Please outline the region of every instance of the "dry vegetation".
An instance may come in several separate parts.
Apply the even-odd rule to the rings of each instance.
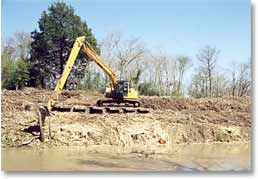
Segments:
[[[150,113],[146,114],[97,114],[81,113],[55,112],[55,115],[47,118],[45,129],[45,142],[41,143],[37,138],[39,133],[31,133],[25,132],[29,127],[37,125],[37,117],[35,112],[24,110],[26,105],[31,104],[37,105],[46,104],[47,100],[51,93],[50,91],[31,89],[27,89],[22,91],[12,91],[2,90],[2,147],[16,147],[26,145],[35,147],[37,146],[70,145],[83,146],[104,145],[126,147],[137,150],[142,147],[150,149],[162,148],[165,149],[174,144],[193,143],[228,142],[245,141],[249,141],[251,137],[251,105],[250,98],[246,97],[230,97],[189,99],[165,97],[142,97],[141,100],[143,106],[150,109]],[[98,93],[87,92],[83,91],[64,92],[60,98],[64,104],[93,105],[102,95]],[[51,137],[49,137],[48,123],[50,119],[51,126]]]

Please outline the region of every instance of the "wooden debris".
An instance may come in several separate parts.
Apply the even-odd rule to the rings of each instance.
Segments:
[[[119,113],[120,112],[119,108],[109,107],[107,107],[105,108],[108,113]]]
[[[99,114],[102,114],[103,112],[103,108],[99,107],[91,106],[93,107],[89,107],[89,113],[92,114],[97,114],[95,113]]]
[[[146,114],[144,113],[149,113],[149,110],[145,108],[138,108],[137,111],[139,113]]]
[[[126,113],[132,113],[136,111],[136,109],[134,108],[122,108],[123,112]]]

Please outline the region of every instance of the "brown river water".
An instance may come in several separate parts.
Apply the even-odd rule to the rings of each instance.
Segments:
[[[39,149],[30,147],[16,148],[2,148],[2,170],[7,171],[251,171],[251,143],[216,143],[214,144],[198,144],[174,145],[166,152],[159,153],[157,149],[155,152],[137,152],[133,151],[129,152],[122,149],[120,151],[110,148],[111,147],[100,146],[94,149],[89,149],[89,147],[64,147],[54,147]],[[97,149],[101,147],[101,151]]]

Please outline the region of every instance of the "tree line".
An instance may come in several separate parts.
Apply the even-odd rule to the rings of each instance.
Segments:
[[[17,32],[11,37],[2,43],[1,56],[2,88],[11,89],[20,89],[26,86],[53,89],[57,81],[61,76],[72,46],[76,37],[84,35],[88,41],[104,60],[115,72],[119,78],[130,80],[132,85],[136,87],[142,95],[175,96],[205,97],[230,95],[235,96],[246,96],[251,94],[251,63],[248,59],[246,63],[238,64],[234,63],[227,69],[220,69],[218,63],[220,51],[216,48],[208,45],[198,51],[195,58],[191,58],[185,54],[173,56],[162,49],[149,49],[140,37],[128,37],[119,32],[115,32],[109,33],[97,43],[97,40],[85,21],[75,14],[74,8],[62,2],[55,2],[48,7],[47,11],[43,11],[38,23],[39,27],[30,33],[22,32]],[[111,82],[106,75],[94,64],[89,62],[86,56],[79,54],[65,87],[68,89],[76,89],[101,90]]]

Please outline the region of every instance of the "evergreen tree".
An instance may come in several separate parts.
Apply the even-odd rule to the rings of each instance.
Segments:
[[[31,52],[31,58],[29,59],[30,69],[30,85],[35,86],[47,87],[51,87],[55,86],[56,82],[60,77],[63,71],[75,39],[79,36],[86,36],[86,39],[89,44],[98,51],[97,46],[97,42],[90,28],[88,27],[86,22],[81,20],[79,16],[75,14],[74,9],[63,2],[55,2],[49,6],[48,10],[43,12],[38,22],[39,26],[39,31],[35,30],[30,34],[33,40],[31,45],[32,49]],[[85,69],[89,61],[81,54],[80,54],[77,59],[68,80],[71,84],[76,84],[78,80],[83,78],[85,74]]]

